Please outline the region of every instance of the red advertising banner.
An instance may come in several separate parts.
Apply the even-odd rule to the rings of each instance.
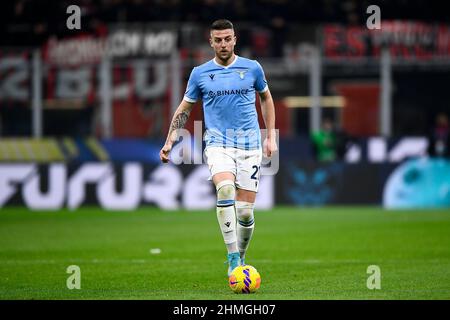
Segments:
[[[388,46],[392,57],[402,60],[412,59],[424,61],[439,58],[450,58],[450,26],[442,24],[430,24],[413,21],[383,21],[381,24],[381,29],[370,30],[364,26],[347,26],[335,24],[328,24],[324,25],[322,35],[324,55],[326,58],[337,59],[341,59],[371,57],[379,57],[382,46]]]

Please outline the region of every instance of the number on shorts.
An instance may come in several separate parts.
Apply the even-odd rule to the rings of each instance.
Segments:
[[[256,176],[259,170],[259,166],[255,165],[251,167],[256,170],[255,171],[252,175],[251,178],[252,179],[258,180],[256,179],[258,179],[257,176]]]

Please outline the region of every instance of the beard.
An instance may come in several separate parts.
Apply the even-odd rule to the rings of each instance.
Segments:
[[[219,51],[217,55],[220,60],[225,62],[229,60],[231,57],[233,52],[231,51]]]

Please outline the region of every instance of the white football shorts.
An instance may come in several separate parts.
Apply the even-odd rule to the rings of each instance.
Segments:
[[[214,175],[221,172],[230,172],[234,174],[236,187],[242,189],[256,192],[258,191],[261,167],[260,169],[262,158],[262,149],[249,150],[227,147],[207,147],[205,150],[205,154],[207,162],[211,175],[208,180],[211,180]]]

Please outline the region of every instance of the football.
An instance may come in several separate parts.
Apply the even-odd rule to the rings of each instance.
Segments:
[[[259,272],[253,266],[249,265],[241,265],[234,269],[229,277],[229,285],[233,292],[238,293],[243,293],[247,294],[256,292],[259,288],[261,283],[261,278]]]

